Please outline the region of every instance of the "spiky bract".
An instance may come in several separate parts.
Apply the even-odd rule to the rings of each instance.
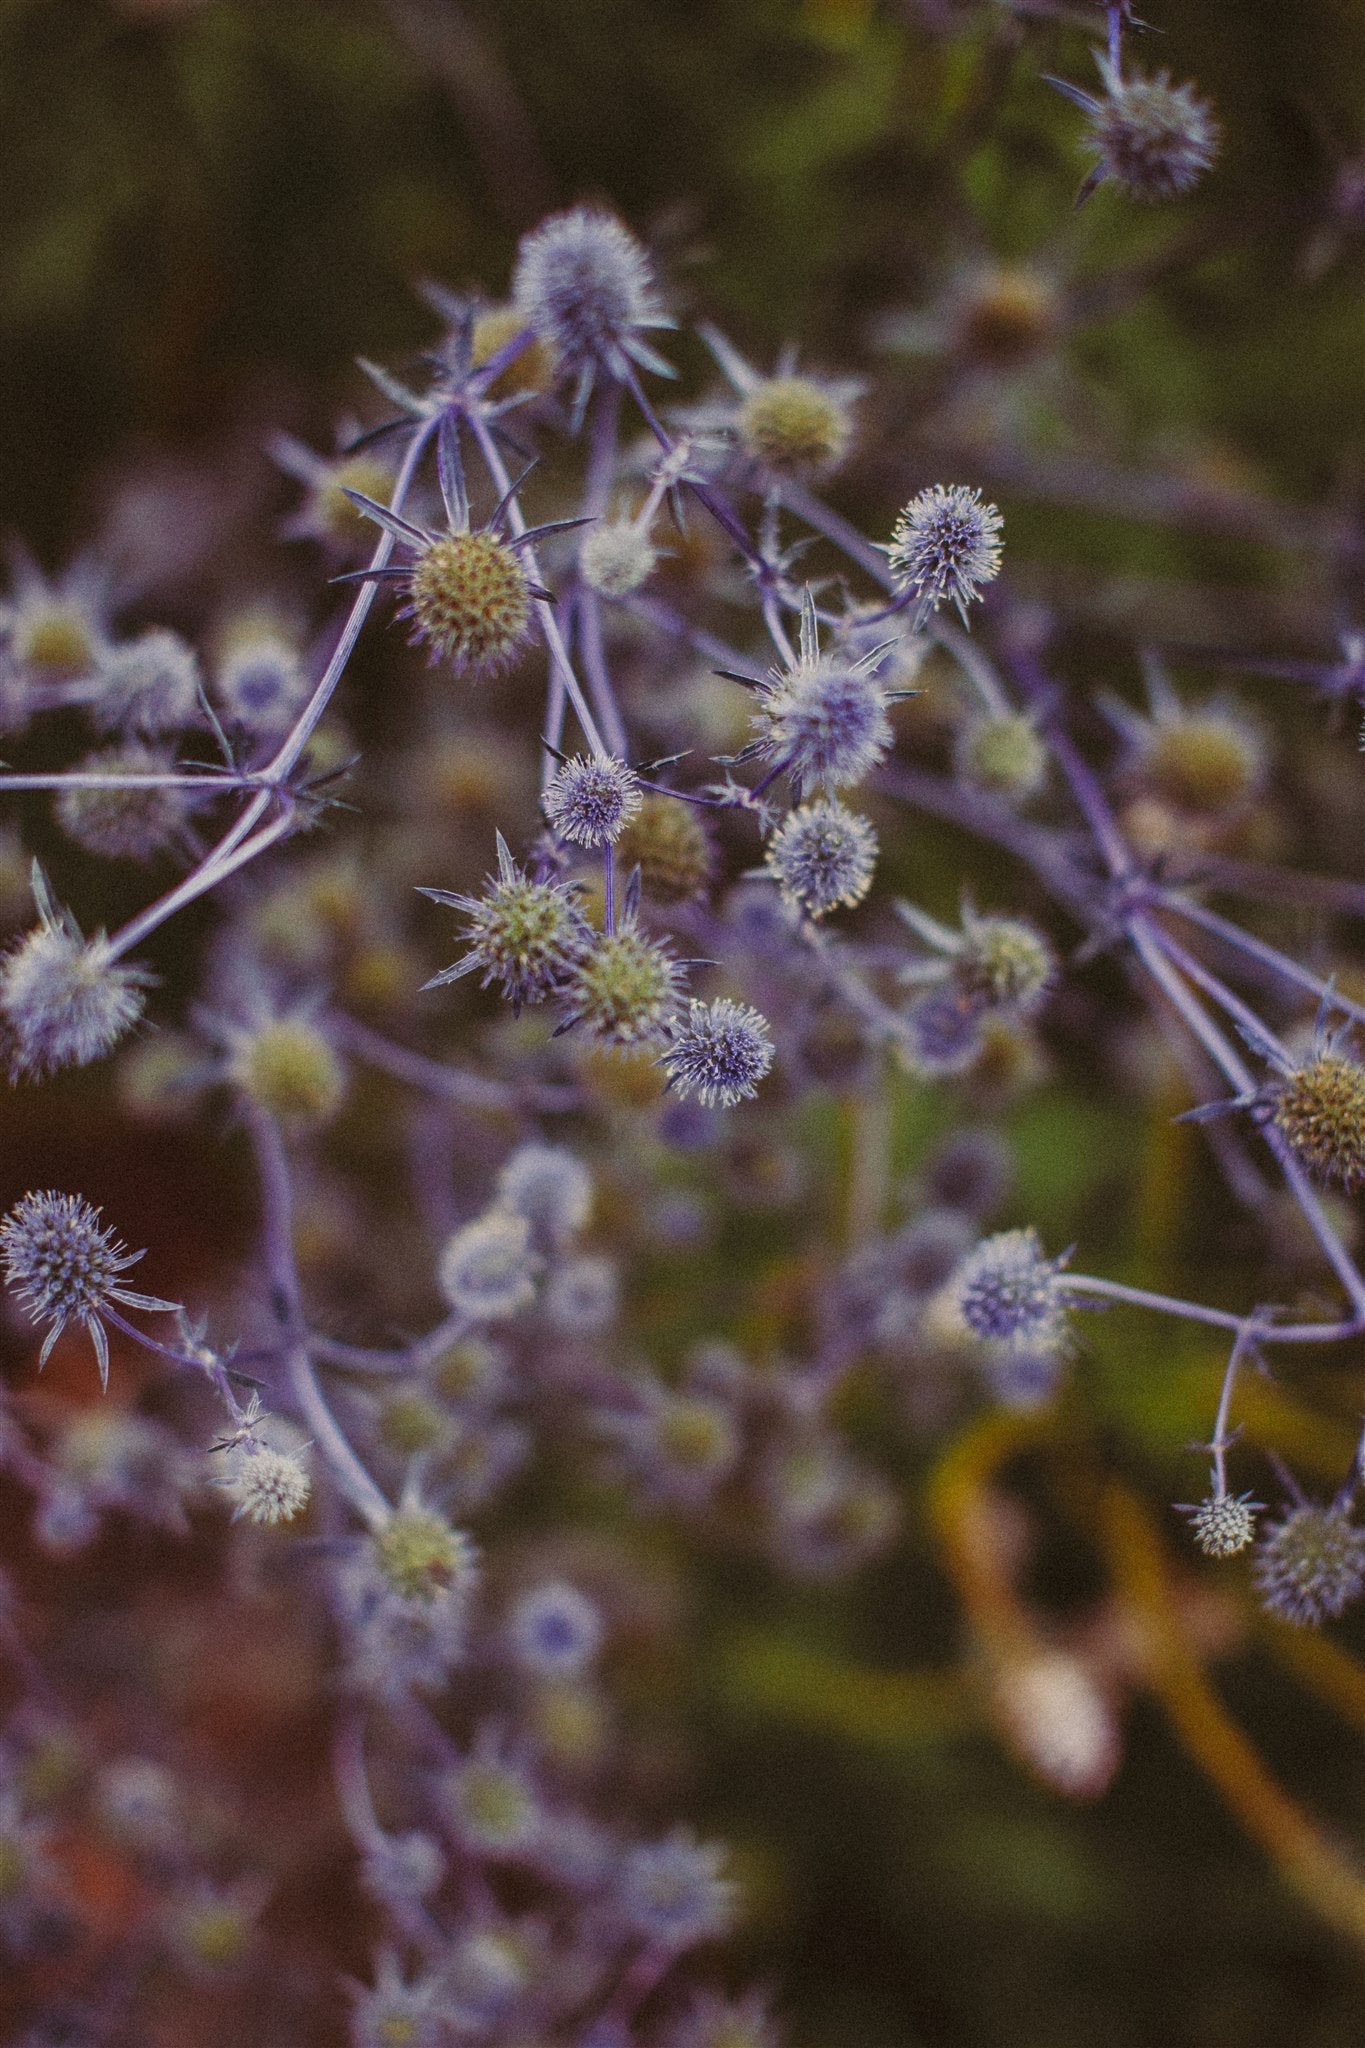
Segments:
[[[16,1290],[32,1321],[49,1323],[38,1363],[44,1363],[69,1320],[80,1321],[90,1334],[99,1361],[102,1383],[108,1379],[108,1346],[101,1315],[111,1301],[151,1311],[171,1311],[175,1305],[125,1288],[119,1276],[143,1257],[141,1252],[130,1253],[99,1220],[101,1212],[83,1198],[48,1190],[26,1194],[0,1225],[0,1255],[4,1258],[6,1284]]]

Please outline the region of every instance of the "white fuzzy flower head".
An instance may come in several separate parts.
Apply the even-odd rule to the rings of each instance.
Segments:
[[[115,960],[108,940],[101,934],[86,942],[68,920],[40,901],[41,920],[0,963],[0,1005],[12,1079],[38,1078],[70,1066],[84,1066],[106,1054],[142,1014],[145,972]]]
[[[582,542],[579,565],[583,581],[592,589],[609,598],[620,598],[630,594],[647,580],[657,565],[658,556],[647,533],[630,520],[601,523],[593,527]]]
[[[1008,1230],[982,1240],[959,1266],[952,1282],[954,1299],[964,1321],[977,1337],[1030,1352],[1045,1352],[1064,1341],[1067,1299],[1061,1261],[1045,1258],[1036,1232],[1031,1228]]]
[[[310,1475],[299,1457],[263,1444],[242,1447],[233,1454],[233,1468],[223,1485],[234,1502],[233,1520],[244,1518],[260,1525],[272,1526],[295,1519],[307,1503],[311,1489]]]
[[[133,740],[92,753],[76,764],[79,774],[102,777],[108,787],[68,785],[59,792],[55,807],[58,821],[67,836],[87,851],[104,859],[146,862],[186,841],[189,816],[196,793],[183,786],[143,784],[121,780],[173,773],[175,763],[170,751]]]
[[[438,1276],[442,1294],[453,1309],[480,1322],[505,1321],[530,1305],[535,1299],[535,1281],[544,1261],[532,1250],[530,1225],[524,1217],[501,1209],[488,1212],[452,1234],[440,1256]]]
[[[602,1618],[595,1604],[574,1585],[554,1579],[532,1587],[518,1598],[508,1618],[508,1637],[515,1659],[525,1669],[546,1677],[560,1677],[578,1674],[591,1664],[601,1647],[603,1632]]]
[[[900,513],[887,554],[897,587],[918,597],[921,618],[951,600],[965,621],[967,606],[978,598],[981,586],[994,580],[1000,568],[1002,520],[996,506],[982,502],[979,489],[936,485],[920,493]]]
[[[542,801],[546,819],[559,838],[592,851],[613,843],[641,808],[642,796],[637,775],[623,760],[599,756],[578,756],[564,762],[546,787]]]
[[[101,659],[96,678],[99,688],[90,705],[91,717],[102,730],[126,729],[150,738],[174,732],[201,721],[202,678],[195,650],[171,630],[155,628],[111,650]]]
[[[1172,85],[1167,71],[1151,76],[1131,74],[1125,78],[1103,57],[1097,60],[1106,91],[1100,98],[1080,97],[1091,121],[1090,144],[1099,160],[1082,189],[1084,197],[1103,179],[1112,179],[1134,197],[1151,204],[1183,196],[1197,184],[1216,158],[1221,132],[1210,108],[1188,84]]]
[[[592,1178],[587,1168],[566,1148],[531,1142],[518,1147],[505,1162],[497,1178],[498,1205],[527,1220],[537,1240],[561,1248],[586,1226],[591,1213],[593,1193]]]

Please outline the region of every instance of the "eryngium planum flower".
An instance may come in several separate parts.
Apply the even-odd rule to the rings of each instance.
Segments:
[[[1030,1228],[1008,1230],[983,1240],[960,1265],[952,1283],[956,1303],[967,1326],[980,1338],[1037,1351],[1057,1343],[1064,1336],[1065,1288],[1061,1275],[1061,1262],[1044,1257],[1036,1231]]]
[[[547,821],[558,837],[590,851],[615,842],[628,822],[638,813],[643,799],[636,774],[624,761],[612,758],[580,756],[564,761],[545,789],[542,802]]]
[[[109,1366],[108,1340],[101,1317],[112,1301],[146,1311],[175,1312],[176,1305],[123,1287],[120,1275],[144,1256],[142,1252],[130,1253],[99,1220],[101,1212],[82,1197],[49,1190],[26,1194],[0,1225],[0,1254],[4,1260],[6,1284],[17,1292],[33,1323],[49,1323],[38,1362],[44,1364],[69,1320],[82,1322],[94,1345],[103,1386],[107,1387]]]
[[[658,302],[650,258],[635,237],[611,214],[581,207],[550,216],[522,240],[513,280],[513,298],[528,326],[553,347],[560,362],[586,387],[598,367],[624,378],[632,359],[658,371],[669,369],[643,341],[643,330],[669,325]]]
[[[675,1028],[671,1043],[660,1060],[675,1090],[684,1097],[696,1094],[705,1107],[718,1102],[727,1107],[756,1094],[757,1086],[772,1066],[774,1049],[765,1018],[756,1010],[722,997],[708,1004],[692,1000],[686,1020]]]
[[[501,833],[497,835],[498,873],[489,877],[485,896],[473,897],[430,888],[420,891],[435,902],[463,911],[470,921],[464,935],[468,943],[466,957],[427,982],[426,988],[443,987],[472,972],[482,970],[482,987],[498,982],[515,1010],[528,1003],[539,1003],[559,988],[592,939],[591,932],[568,889],[556,882],[533,880],[514,863]]]
[[[1251,1571],[1263,1603],[1270,1612],[1298,1626],[1316,1626],[1341,1614],[1365,1590],[1365,1531],[1352,1524],[1347,1506],[1339,1502],[1326,1505],[1306,1501],[1264,1532]]]
[[[917,596],[919,619],[951,600],[965,622],[968,604],[978,599],[980,586],[993,581],[1000,568],[1002,520],[996,506],[982,502],[979,490],[937,485],[923,491],[903,509],[894,528],[888,554],[891,571],[898,587]]]
[[[776,880],[786,901],[805,910],[812,918],[820,918],[838,906],[854,906],[863,899],[871,884],[877,853],[877,839],[870,822],[835,800],[816,800],[789,813],[769,842],[764,870]]]

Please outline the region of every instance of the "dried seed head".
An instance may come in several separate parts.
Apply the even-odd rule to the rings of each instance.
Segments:
[[[515,660],[530,637],[531,597],[527,574],[516,551],[490,531],[453,532],[430,543],[417,558],[411,574],[411,608],[418,636],[428,642],[435,657],[449,660],[458,674],[487,675],[506,669]]]
[[[761,380],[744,398],[737,420],[738,437],[745,453],[779,474],[797,475],[826,473],[842,461],[852,440],[853,422],[849,404],[833,390],[809,376],[783,375]]]
[[[1266,1609],[1297,1626],[1315,1626],[1340,1615],[1365,1590],[1365,1532],[1351,1524],[1348,1508],[1338,1503],[1326,1506],[1310,1502],[1296,1507],[1264,1533],[1251,1570]]]

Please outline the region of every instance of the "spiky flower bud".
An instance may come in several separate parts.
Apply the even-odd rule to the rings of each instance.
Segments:
[[[1251,1573],[1267,1610],[1297,1626],[1316,1626],[1341,1614],[1365,1590],[1365,1532],[1351,1523],[1348,1507],[1338,1502],[1328,1505],[1309,1502],[1291,1509],[1283,1519],[1267,1529],[1258,1546]]]
[[[416,558],[411,577],[411,607],[417,634],[429,644],[434,656],[450,661],[457,674],[490,675],[510,667],[531,635],[531,584],[518,554],[496,533],[481,531],[453,532],[431,542]]]
[[[638,811],[625,826],[617,843],[617,861],[626,873],[638,867],[643,895],[666,906],[692,902],[705,893],[715,868],[714,846],[696,809],[685,801],[646,792]]]
[[[298,1456],[261,1444],[242,1447],[234,1453],[231,1474],[222,1483],[234,1502],[233,1520],[245,1518],[259,1525],[272,1526],[293,1520],[307,1504],[312,1484],[306,1467]]]
[[[745,395],[736,423],[740,444],[745,453],[780,475],[815,475],[830,471],[844,459],[852,438],[853,424],[850,406],[838,392],[809,376],[791,374],[762,379]]]
[[[648,939],[633,920],[623,921],[614,934],[601,936],[575,967],[564,993],[572,1021],[582,1023],[596,1038],[615,1046],[645,1045],[659,1040],[677,999],[680,969],[664,948]]]
[[[478,1572],[478,1551],[470,1538],[435,1511],[408,1501],[393,1511],[370,1540],[372,1559],[382,1580],[399,1599],[425,1606],[452,1594],[461,1596],[472,1587]]]
[[[105,1055],[141,1015],[145,972],[116,960],[103,933],[86,942],[69,923],[46,911],[39,922],[0,963],[0,1016],[4,1023],[12,1078],[42,1076],[70,1066],[82,1066]]]
[[[183,840],[194,793],[184,786],[155,786],[121,783],[117,778],[171,773],[174,760],[169,752],[132,741],[88,755],[76,765],[76,773],[109,778],[109,788],[70,785],[59,791],[55,807],[58,821],[69,838],[89,852],[103,858],[145,862]]]
[[[637,775],[624,761],[600,756],[578,756],[564,762],[546,787],[542,799],[543,811],[553,831],[562,839],[589,850],[615,843],[625,826],[638,813],[642,799]]]
[[[1005,712],[970,718],[959,730],[954,744],[954,765],[959,776],[971,786],[1015,804],[1023,803],[1041,789],[1047,774],[1047,752],[1031,719],[1024,714]]]
[[[1100,98],[1089,100],[1090,142],[1099,159],[1084,189],[1109,177],[1142,202],[1159,202],[1181,196],[1193,187],[1214,162],[1219,142],[1219,127],[1207,103],[1198,98],[1189,84],[1173,86],[1166,70],[1153,77],[1135,74],[1125,78],[1102,56],[1097,60],[1106,91]]]
[[[110,1301],[147,1310],[172,1312],[175,1305],[123,1287],[119,1276],[143,1257],[143,1252],[130,1253],[99,1220],[101,1212],[82,1197],[47,1191],[26,1194],[0,1225],[0,1254],[4,1258],[6,1284],[16,1290],[32,1322],[50,1324],[38,1361],[44,1363],[69,1320],[80,1321],[92,1337],[104,1384],[108,1377],[108,1344],[100,1315]]]
[[[1182,1510],[1189,1516],[1195,1541],[1206,1556],[1225,1558],[1238,1554],[1250,1544],[1255,1534],[1255,1511],[1261,1504],[1252,1500],[1250,1495],[1234,1496],[1224,1490],[1216,1490],[1196,1505]]]
[[[228,1067],[229,1080],[256,1107],[288,1125],[314,1127],[329,1121],[339,1109],[347,1088],[347,1073],[327,1036],[304,1015],[269,1018],[254,1029],[242,1031],[234,1043]]]
[[[863,900],[870,886],[877,856],[877,836],[868,821],[835,800],[817,800],[789,813],[769,843],[764,868],[778,883],[785,900],[818,919],[840,905],[850,907]]]
[[[485,988],[497,981],[515,1008],[541,1001],[561,987],[591,941],[591,932],[568,889],[557,883],[531,880],[512,860],[506,844],[498,834],[498,875],[488,878],[487,893],[480,899],[433,889],[421,891],[434,901],[463,911],[470,922],[464,935],[469,947],[465,958],[429,981],[428,988],[448,985],[466,974],[481,970]]]
[[[999,1233],[982,1241],[960,1264],[952,1282],[953,1298],[964,1322],[979,1338],[1040,1353],[1056,1347],[1064,1338],[1067,1300],[1061,1261],[1045,1258],[1036,1230],[1031,1227]]]
[[[438,1277],[443,1296],[453,1309],[480,1322],[506,1320],[530,1305],[535,1299],[535,1281],[544,1261],[532,1250],[530,1225],[524,1216],[496,1209],[463,1226],[449,1238],[439,1258]]]
[[[1026,1015],[1039,1007],[1055,976],[1055,960],[1047,941],[1031,926],[1016,918],[964,915],[961,942],[953,956],[950,978],[968,1004]]]
[[[950,599],[965,621],[967,606],[978,598],[980,586],[994,580],[1000,568],[1002,520],[996,506],[982,502],[979,490],[938,484],[922,492],[901,510],[887,555],[896,586],[917,596],[921,614],[929,614]]]
[[[764,1017],[754,1009],[721,997],[708,1005],[693,999],[686,1019],[676,1027],[661,1062],[676,1092],[685,1098],[695,1093],[705,1107],[717,1103],[728,1106],[756,1095],[758,1084],[771,1068],[775,1049]]]
[[[627,596],[645,582],[657,565],[658,557],[647,532],[628,519],[595,525],[581,543],[579,563],[583,580],[590,588],[607,597],[620,598]]]
[[[613,216],[584,207],[551,215],[521,242],[513,282],[513,299],[524,320],[552,347],[566,368],[581,375],[600,366],[622,375],[630,358],[651,360],[640,335],[644,329],[663,324],[649,258],[634,236]]]

